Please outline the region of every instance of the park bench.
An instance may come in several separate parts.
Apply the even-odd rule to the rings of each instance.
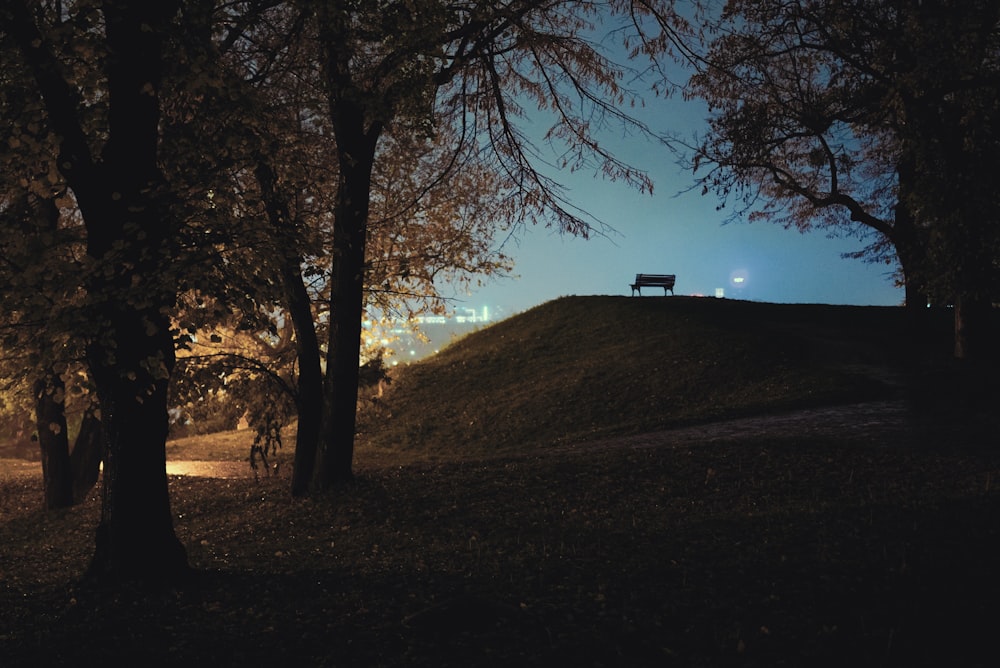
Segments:
[[[665,296],[668,289],[672,296],[676,277],[675,275],[645,274],[636,274],[635,282],[630,286],[632,290],[632,296],[638,290],[641,297],[641,287],[663,287]]]

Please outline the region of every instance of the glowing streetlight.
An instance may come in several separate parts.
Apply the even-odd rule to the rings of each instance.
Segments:
[[[734,288],[739,289],[745,288],[748,282],[748,274],[746,270],[742,269],[738,269],[733,271],[730,275],[730,283]]]

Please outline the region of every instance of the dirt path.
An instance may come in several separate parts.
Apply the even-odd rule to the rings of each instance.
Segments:
[[[167,476],[184,476],[205,477],[225,479],[249,479],[254,477],[254,472],[246,461],[167,461]],[[36,476],[41,476],[41,463],[17,459],[5,458],[0,458],[0,479]]]
[[[840,435],[845,437],[863,435],[876,438],[880,436],[898,435],[913,428],[912,413],[902,400],[888,400],[800,410],[783,414],[733,419],[622,437],[616,437],[558,447],[547,452],[591,450],[611,447],[643,448],[666,447],[698,443],[706,443],[750,437],[799,437]],[[237,479],[252,479],[255,474],[246,461],[168,461],[167,468],[168,475]],[[0,478],[41,475],[41,463],[14,459],[0,459]]]
[[[732,419],[628,436],[589,441],[560,448],[569,451],[610,447],[648,448],[673,446],[698,443],[707,443],[744,438],[831,436],[855,437],[861,435],[875,437],[901,434],[913,429],[912,412],[903,400],[887,400],[799,410],[781,414]]]

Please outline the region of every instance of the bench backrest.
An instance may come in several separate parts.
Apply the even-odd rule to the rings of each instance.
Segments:
[[[645,274],[636,274],[636,284],[673,284],[675,281],[675,275]]]

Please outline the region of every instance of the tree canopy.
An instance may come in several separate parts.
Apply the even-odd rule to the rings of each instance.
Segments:
[[[803,229],[817,226],[866,238],[870,244],[856,255],[879,261],[899,260],[909,304],[920,309],[929,301],[963,304],[975,311],[997,295],[997,207],[989,179],[997,153],[992,119],[997,103],[997,3],[932,0],[920,3],[855,0],[848,2],[746,2],[734,0],[726,4],[699,73],[692,78],[689,93],[706,100],[711,108],[710,129],[696,151],[695,168],[707,167],[700,178],[705,188],[742,203],[738,211]],[[956,333],[956,352],[963,356],[968,349],[960,326]]]
[[[292,415],[298,422],[292,493],[306,494],[351,478],[364,318],[443,309],[442,280],[465,286],[511,267],[495,241],[535,222],[585,237],[601,224],[576,208],[553,174],[560,170],[587,170],[646,192],[652,181],[600,143],[601,132],[614,128],[660,139],[630,112],[646,96],[670,92],[666,63],[673,58],[701,58],[687,93],[710,102],[710,130],[695,150],[702,185],[752,217],[858,235],[868,242],[859,255],[900,264],[911,306],[932,299],[956,304],[956,353],[974,352],[983,311],[997,295],[998,200],[985,175],[996,172],[998,6],[993,1],[728,1],[699,57],[692,48],[704,18],[700,2],[683,18],[672,0],[458,0],[143,2],[136,0],[11,0],[0,9],[0,115],[5,127],[0,150],[0,278],[3,282],[3,364],[31,371],[7,376],[35,408],[39,433],[65,433],[66,392],[97,401],[105,452],[104,503],[93,569],[101,575],[182,574],[187,560],[173,532],[164,468],[169,408],[196,413],[223,395],[254,416],[264,455]]]
[[[594,225],[541,168],[548,165],[537,141],[558,147],[560,168],[589,169],[647,190],[649,178],[618,159],[595,139],[609,122],[649,132],[626,111],[638,97],[632,66],[615,61],[605,37],[647,60],[669,55],[687,26],[669,0],[588,2],[517,0],[505,2],[410,0],[341,3],[259,0],[231,3],[69,0],[38,3],[16,0],[0,9],[0,39],[6,63],[0,105],[5,121],[2,209],[5,229],[29,228],[24,249],[4,246],[5,260],[34,257],[36,271],[12,271],[5,333],[30,322],[45,328],[41,348],[75,351],[99,400],[105,458],[102,514],[92,572],[113,577],[167,577],[185,572],[185,552],[173,533],[164,467],[171,380],[178,398],[176,351],[234,334],[262,372],[292,388],[299,424],[293,491],[320,489],[351,476],[362,322],[367,302],[379,310],[440,307],[439,278],[467,281],[509,266],[491,239],[529,221],[585,236]],[[534,107],[552,121],[539,141],[524,129]],[[31,210],[58,210],[48,219]],[[38,375],[57,382],[44,365]]]

